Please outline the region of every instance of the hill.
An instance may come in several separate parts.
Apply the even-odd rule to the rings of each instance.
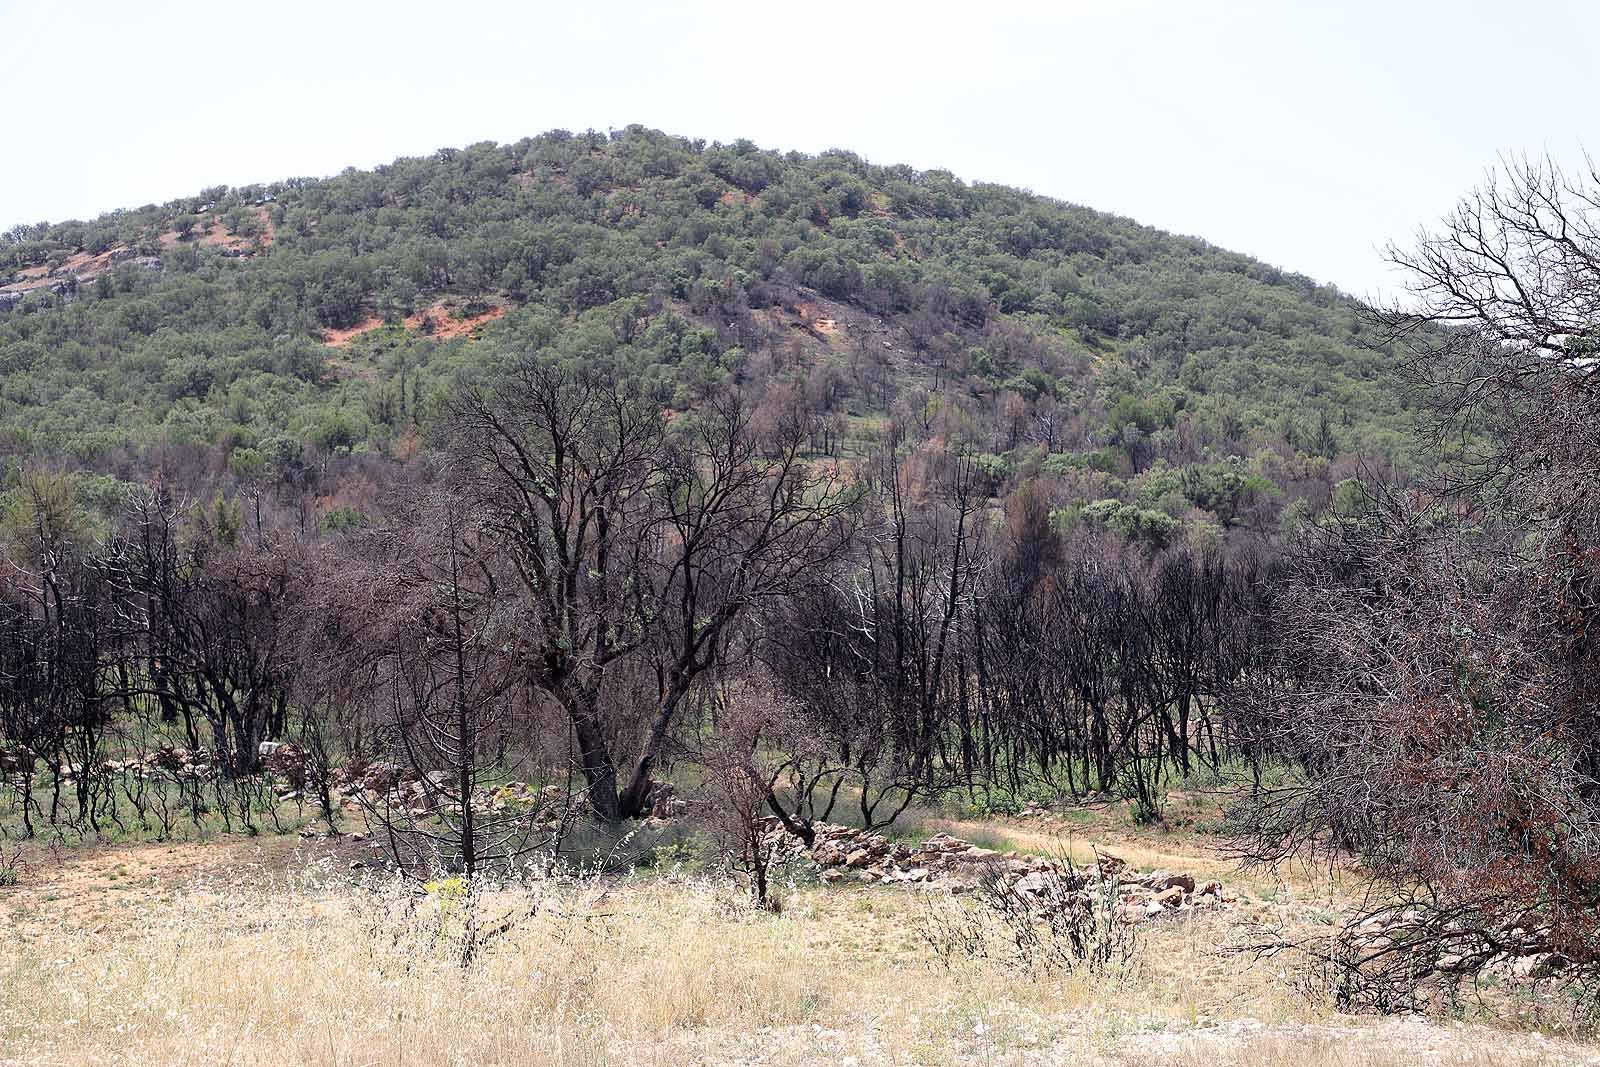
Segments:
[[[890,423],[982,456],[999,492],[1017,473],[1052,475],[1059,509],[1094,505],[1128,532],[1187,530],[1203,538],[1238,525],[1270,534],[1288,511],[1319,509],[1360,461],[1405,464],[1413,413],[1359,304],[1334,289],[1203,242],[1007,187],[965,183],[946,172],[871,165],[849,152],[780,155],[749,144],[710,145],[635,127],[609,134],[555,132],[509,145],[479,144],[329,178],[225,189],[83,221],[14,228],[0,252],[0,451],[12,468],[47,457],[132,480],[153,464],[207,478],[282,477],[348,453],[409,455],[459,380],[531,349],[645,376],[666,405],[683,408],[730,379],[764,395],[787,389],[816,421],[818,450],[846,454],[870,448]]]

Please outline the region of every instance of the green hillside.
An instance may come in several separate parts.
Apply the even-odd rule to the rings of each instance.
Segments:
[[[817,451],[848,457],[870,448],[889,428],[981,455],[999,494],[1018,476],[1049,476],[1061,515],[1105,520],[1134,535],[1278,528],[1286,509],[1317,509],[1360,461],[1405,464],[1413,415],[1358,304],[1334,289],[1198,241],[1003,186],[964,183],[947,172],[870,165],[851,153],[774,154],[747,143],[712,145],[634,127],[611,134],[555,132],[506,146],[485,143],[330,178],[227,189],[83,221],[13,229],[0,249],[0,463],[61,463],[132,479],[154,464],[208,478],[273,478],[352,454],[411,456],[458,381],[529,350],[644,377],[666,406],[685,408],[729,380],[813,418]]]

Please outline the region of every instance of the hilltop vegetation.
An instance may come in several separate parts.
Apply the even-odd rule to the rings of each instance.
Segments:
[[[1016,479],[1044,475],[1061,522],[1100,521],[1135,539],[1216,541],[1235,526],[1271,536],[1281,524],[1321,509],[1359,461],[1405,465],[1412,417],[1386,353],[1354,302],[1332,289],[1235,254],[1074,205],[932,171],[870,165],[848,152],[780,155],[748,144],[710,145],[634,127],[613,134],[556,132],[504,146],[485,143],[326,179],[226,189],[82,222],[16,227],[0,245],[0,409],[0,450],[13,469],[42,456],[138,482],[155,466],[188,484],[305,486],[347,453],[403,458],[414,452],[459,384],[529,352],[642,380],[663,408],[688,409],[727,383],[812,419],[817,453],[865,456],[888,430],[981,457],[997,495]]]

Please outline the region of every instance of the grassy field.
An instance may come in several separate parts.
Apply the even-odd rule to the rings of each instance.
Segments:
[[[29,851],[13,885],[0,889],[0,1064],[304,1064],[325,1067],[388,1064],[1223,1064],[1256,1065],[1560,1064],[1600,1062],[1600,1047],[1549,1032],[1552,1021],[1525,1010],[1466,1005],[1455,1020],[1374,1020],[1342,1016],[1300,990],[1291,960],[1256,962],[1225,950],[1252,919],[1325,929],[1352,890],[1338,878],[1293,871],[1287,879],[1238,872],[1199,834],[1134,828],[1108,816],[972,821],[925,814],[907,827],[912,834],[942,829],[1017,849],[1108,847],[1130,863],[1222,878],[1239,899],[1232,909],[1188,912],[1142,925],[1132,960],[1098,975],[1025,973],[982,959],[941,966],[922,934],[949,899],[921,887],[825,885],[803,875],[783,885],[781,914],[751,911],[736,888],[665,849],[659,862],[630,874],[539,879],[488,895],[469,909],[482,927],[504,916],[524,916],[463,968],[459,937],[469,906],[445,885],[421,898],[369,869],[371,843],[273,836],[168,844],[104,844]]]

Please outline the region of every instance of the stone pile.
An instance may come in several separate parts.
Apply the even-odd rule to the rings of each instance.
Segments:
[[[350,809],[367,804],[407,811],[415,818],[434,814],[442,798],[455,796],[456,788],[453,771],[430,771],[420,775],[413,769],[382,760],[338,766],[330,773],[330,787],[342,804]],[[476,806],[499,813],[529,813],[535,826],[553,828],[584,813],[588,799],[582,791],[569,793],[563,786],[552,784],[539,788],[525,781],[508,781],[474,793]],[[280,796],[291,800],[304,785],[306,772],[305,755],[289,743],[263,742],[259,749],[264,770],[280,779],[278,790]],[[668,819],[685,813],[688,803],[676,796],[671,783],[652,782],[645,799],[652,818]]]
[[[1547,922],[1533,911],[1487,930],[1474,930],[1456,919],[1439,928],[1422,911],[1409,909],[1380,912],[1347,926],[1341,935],[1347,945],[1371,961],[1388,955],[1407,958],[1415,963],[1431,958],[1431,969],[1443,975],[1484,973],[1512,981],[1547,978],[1572,966],[1570,957],[1551,949]]]
[[[107,774],[130,774],[138,779],[154,775],[187,778],[204,781],[213,777],[218,771],[214,754],[204,749],[190,749],[180,746],[163,746],[131,759],[105,761],[100,768]]]
[[[1113,880],[1119,920],[1131,923],[1201,908],[1228,908],[1237,900],[1216,881],[1197,882],[1191,875],[1159,871],[1144,873],[1132,870],[1119,858],[1102,853],[1098,864],[1070,868],[1052,858],[985,848],[940,831],[916,847],[891,840],[882,834],[831,824],[816,824],[816,838],[808,854],[801,840],[786,831],[777,819],[767,819],[763,826],[765,842],[782,859],[808,859],[820,868],[823,881],[836,882],[851,879],[870,884],[933,884],[960,894],[976,888],[987,875],[999,874],[1017,893],[1034,898],[1046,897],[1060,887],[1075,890]]]
[[[183,778],[199,781],[208,781],[221,772],[216,754],[204,749],[165,745],[126,759],[103,760],[92,769],[96,775],[123,775],[142,780],[152,778]],[[63,776],[68,779],[78,778],[85,773],[84,767],[75,763],[67,763],[63,768]],[[23,765],[31,769],[34,764],[30,756]]]
[[[415,775],[393,763],[375,761],[346,764],[336,768],[330,773],[330,785],[332,789],[351,798],[367,792],[380,798],[396,792],[404,785],[416,783]]]
[[[370,806],[405,812],[418,819],[435,813],[441,802],[452,802],[457,788],[452,771],[432,771],[419,775],[412,769],[384,761],[336,768],[331,775],[333,790],[347,808]],[[585,812],[588,798],[581,792],[569,793],[563,786],[552,784],[539,788],[527,782],[513,780],[474,792],[474,803],[479,809],[512,816],[526,814],[534,826],[551,830]],[[651,791],[652,813],[661,818],[681,814],[687,805],[671,795],[670,786]]]
[[[294,798],[306,786],[308,765],[305,753],[292,744],[281,742],[260,742],[258,752],[263,770],[279,779],[276,791],[281,798]]]

